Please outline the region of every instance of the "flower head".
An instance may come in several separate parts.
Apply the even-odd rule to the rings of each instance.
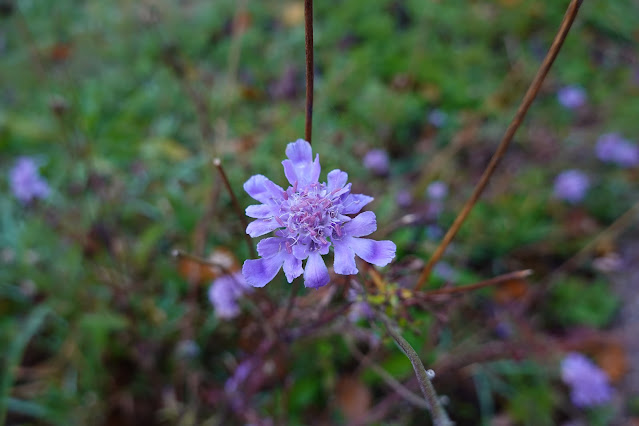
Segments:
[[[363,163],[366,168],[370,170],[374,173],[378,175],[383,176],[387,174],[389,170],[389,157],[387,152],[381,149],[374,149],[367,152],[363,159]]]
[[[577,406],[582,407],[586,407],[604,404],[610,400],[612,396],[612,390],[610,386],[608,377],[605,372],[583,355],[579,353],[570,353],[561,361],[561,380],[571,388],[571,400]]]
[[[374,198],[360,194],[352,194],[347,174],[339,170],[329,171],[326,183],[319,183],[320,167],[318,154],[313,161],[311,145],[300,139],[293,143],[289,143],[286,149],[287,159],[282,162],[287,179],[291,185],[285,190],[261,175],[252,176],[243,186],[247,193],[262,204],[249,206],[246,210],[246,215],[257,219],[248,225],[246,232],[252,237],[258,237],[275,230],[275,236],[264,239],[258,243],[257,248],[260,259],[245,260],[242,271],[247,282],[254,287],[264,287],[283,267],[288,283],[303,273],[305,286],[316,288],[328,284],[330,277],[322,256],[328,253],[331,246],[334,250],[334,271],[339,274],[350,275],[358,272],[355,262],[355,255],[370,263],[384,267],[394,258],[396,247],[391,241],[376,241],[361,237],[369,235],[376,230],[376,218],[373,212],[364,212],[352,217]],[[302,269],[302,260],[306,260],[306,266]]]
[[[608,133],[600,136],[598,139],[595,149],[596,155],[601,161],[613,163],[623,167],[631,167],[639,165],[639,147],[621,136],[619,133]]]
[[[445,123],[447,121],[448,117],[447,113],[439,109],[433,109],[428,116],[428,120],[430,124],[437,128],[438,128],[442,127]]]
[[[214,280],[208,291],[209,300],[214,306],[215,310],[215,314],[218,318],[225,319],[230,319],[236,317],[240,312],[238,303],[238,299],[246,293],[251,291],[243,276],[239,271],[232,274],[222,276]]]
[[[559,103],[563,106],[568,109],[576,109],[584,105],[586,101],[586,94],[583,88],[577,85],[570,85],[562,88],[558,91],[557,95]]]
[[[27,203],[37,198],[45,199],[49,194],[50,189],[46,181],[40,176],[37,163],[31,157],[20,157],[10,171],[9,176],[11,189],[15,197],[19,199],[22,203]]]
[[[439,181],[435,181],[428,185],[426,192],[429,199],[434,200],[442,200],[447,196],[448,192],[448,188],[445,182]]]
[[[554,184],[554,196],[571,203],[578,203],[583,199],[590,185],[590,183],[587,175],[580,171],[572,169],[574,170],[567,170],[559,174],[556,178]]]

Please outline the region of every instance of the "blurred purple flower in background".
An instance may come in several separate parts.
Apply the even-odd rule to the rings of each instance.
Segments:
[[[363,165],[374,173],[381,176],[388,174],[390,161],[387,152],[381,149],[374,149],[367,152],[363,160]]]
[[[570,85],[562,88],[558,91],[557,95],[559,103],[563,106],[568,109],[576,109],[584,105],[586,101],[586,95],[585,90],[581,87],[577,85]]]
[[[448,192],[448,188],[446,183],[439,181],[435,181],[430,184],[427,188],[426,192],[429,199],[434,200],[442,200],[447,196]]]
[[[582,354],[573,352],[566,355],[561,363],[561,380],[571,388],[571,399],[574,405],[581,407],[589,407],[603,404],[611,400],[612,395],[612,391],[607,374],[595,364]]]
[[[408,190],[399,190],[396,196],[396,200],[397,204],[401,207],[407,207],[411,205],[413,201],[412,193]]]
[[[249,358],[241,362],[236,368],[232,376],[226,381],[225,386],[225,393],[232,394],[238,391],[243,383],[247,380],[252,372],[256,366],[253,358]]]
[[[213,305],[215,309],[215,314],[218,318],[225,319],[231,319],[239,315],[240,311],[238,303],[238,299],[253,289],[246,283],[243,275],[239,271],[232,274],[221,276],[214,280],[208,291],[209,300]]]
[[[436,110],[431,111],[428,116],[428,122],[435,127],[439,128],[443,126],[447,120],[448,116],[446,113],[439,109],[434,109]]]
[[[37,198],[44,199],[50,194],[50,188],[46,181],[40,176],[37,163],[31,157],[19,157],[9,174],[10,186],[14,196],[22,202],[27,203]]]
[[[565,201],[572,203],[579,203],[585,196],[590,184],[588,176],[584,173],[578,170],[571,169],[560,173],[556,178],[554,184],[554,196]]]
[[[337,274],[352,275],[358,272],[355,261],[355,255],[370,263],[384,267],[395,257],[396,245],[390,241],[377,241],[361,237],[369,235],[377,229],[375,213],[369,211],[363,212],[352,218],[346,215],[355,215],[374,198],[360,194],[350,194],[351,185],[345,172],[336,169],[327,174],[327,183],[318,183],[321,168],[318,154],[313,162],[311,144],[300,139],[287,145],[286,152],[288,159],[282,162],[287,179],[291,185],[286,191],[262,175],[254,175],[244,185],[245,192],[263,204],[248,206],[245,214],[256,219],[248,225],[246,232],[253,238],[275,231],[275,236],[261,240],[256,247],[261,259],[245,260],[242,271],[247,282],[254,287],[262,287],[272,280],[283,267],[288,283],[303,273],[305,287],[317,288],[329,283],[330,277],[322,256],[328,254],[330,246],[334,247],[334,270]],[[302,269],[302,261],[307,259],[306,266]]]
[[[613,163],[623,167],[633,167],[639,165],[639,147],[617,133],[608,133],[602,135],[598,138],[595,150],[597,156],[601,161]]]

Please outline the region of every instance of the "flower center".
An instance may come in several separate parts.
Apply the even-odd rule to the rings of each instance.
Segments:
[[[337,197],[333,199],[335,191],[328,193],[324,184],[315,183],[296,191],[296,186],[289,188],[284,194],[284,200],[280,207],[280,214],[275,218],[280,225],[284,227],[288,237],[294,240],[293,245],[298,243],[325,246],[329,244],[327,239],[335,233],[341,236],[341,220],[338,219],[340,206]]]

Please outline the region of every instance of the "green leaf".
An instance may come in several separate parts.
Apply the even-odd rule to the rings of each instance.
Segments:
[[[5,424],[5,420],[9,403],[9,396],[14,377],[15,372],[19,365],[25,348],[33,336],[41,326],[46,316],[51,310],[45,306],[38,306],[28,317],[23,326],[19,327],[20,333],[12,340],[6,353],[6,359],[0,384],[0,424]]]

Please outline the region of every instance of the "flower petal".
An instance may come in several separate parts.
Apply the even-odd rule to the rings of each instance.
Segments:
[[[335,169],[328,173],[327,178],[327,187],[328,191],[331,192],[336,189],[340,189],[344,187],[347,183],[348,177],[347,173],[342,171],[338,169]]]
[[[252,198],[265,204],[272,202],[273,199],[278,200],[283,198],[283,189],[269,180],[269,179],[262,175],[257,174],[253,176],[243,185],[244,189]]]
[[[387,240],[383,241],[379,241],[363,238],[352,238],[349,242],[350,248],[354,250],[355,254],[364,260],[372,264],[379,266],[386,266],[395,257],[396,247],[394,243]]]
[[[368,235],[374,232],[377,228],[376,221],[376,217],[374,213],[370,211],[365,212],[361,213],[350,221],[343,225],[343,231],[345,235],[353,237],[360,237]]]
[[[344,208],[342,211],[343,214],[354,214],[359,212],[366,205],[371,202],[375,198],[361,194],[349,194],[343,201]]]
[[[252,222],[247,226],[246,233],[254,238],[268,233],[280,227],[281,227],[276,220],[259,219]]]
[[[247,216],[253,218],[257,218],[261,219],[268,218],[274,216],[273,210],[271,206],[264,204],[258,205],[251,205],[247,207],[245,211]]]
[[[312,148],[309,142],[308,142],[303,139],[299,139],[294,142],[288,143],[285,152],[287,157],[296,165],[306,164],[310,164],[312,160]]]
[[[314,162],[312,159],[312,149],[309,143],[302,139],[296,141],[287,145],[286,154],[289,159],[282,162],[287,179],[293,186],[297,180],[299,185],[306,186],[307,184],[317,182],[321,170],[319,162],[319,155],[317,155]]]
[[[246,260],[243,265],[242,272],[248,284],[254,287],[263,287],[275,277],[281,268],[283,263],[283,256],[275,256],[267,259]]]
[[[257,249],[259,256],[265,258],[270,258],[282,254],[284,251],[285,239],[277,237],[272,237],[261,240],[257,245]]]
[[[304,283],[305,287],[316,288],[321,287],[329,283],[330,279],[327,268],[321,256],[318,252],[314,252],[309,255],[304,272]]]
[[[346,275],[352,275],[358,273],[355,260],[355,253],[349,246],[349,240],[353,239],[349,237],[345,237],[344,239],[333,241],[334,251],[334,271],[339,274]]]
[[[283,268],[288,282],[290,283],[296,278],[301,275],[304,271],[302,267],[302,261],[296,258],[295,256],[286,254],[284,257],[284,261]]]
[[[310,252],[310,246],[309,244],[305,244],[301,242],[299,242],[293,246],[292,250],[293,254],[297,259],[302,260],[306,259],[308,256]]]

